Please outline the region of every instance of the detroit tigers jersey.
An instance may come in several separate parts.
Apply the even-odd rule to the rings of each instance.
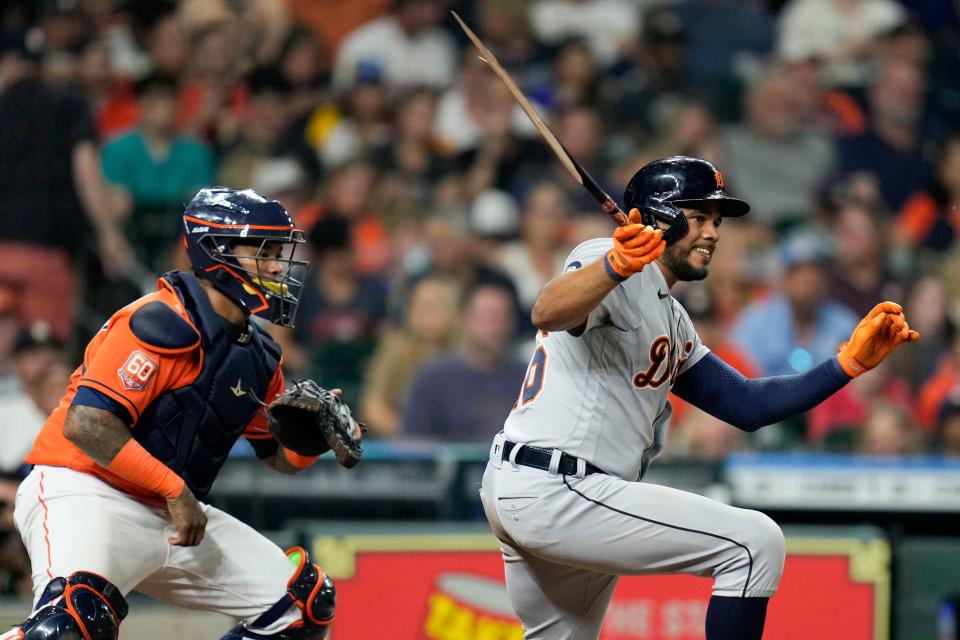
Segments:
[[[578,338],[566,332],[538,332],[535,349],[517,404],[505,422],[504,430],[507,440],[544,448],[556,448],[591,463],[608,473],[630,481],[641,478],[663,447],[671,413],[668,395],[676,376],[690,368],[709,352],[698,336],[686,311],[669,293],[668,285],[656,262],[615,287],[589,315],[584,331]],[[575,248],[566,261],[564,271],[580,268],[603,258],[614,242],[610,238],[591,239]]]

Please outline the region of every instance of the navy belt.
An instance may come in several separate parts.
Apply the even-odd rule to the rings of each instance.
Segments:
[[[515,463],[520,465],[548,471],[554,451],[526,445],[521,446],[514,459]],[[562,452],[557,470],[559,475],[577,475],[578,458]],[[504,441],[503,460],[509,460],[511,453],[517,444],[510,441]],[[596,473],[604,473],[601,469],[590,463],[585,461],[585,475]]]

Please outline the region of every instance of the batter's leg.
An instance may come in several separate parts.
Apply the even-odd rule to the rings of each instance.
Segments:
[[[504,542],[502,548],[505,565],[506,585],[511,602],[524,627],[526,640],[594,640],[598,638],[605,613],[618,580],[616,576],[554,563],[531,556],[525,556]]]

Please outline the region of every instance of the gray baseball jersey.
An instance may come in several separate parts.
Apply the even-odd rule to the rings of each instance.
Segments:
[[[662,449],[671,414],[668,394],[676,376],[695,364],[710,351],[701,342],[685,309],[669,295],[669,287],[655,262],[619,285],[590,313],[583,333],[578,338],[566,332],[538,332],[536,348],[518,402],[505,424],[506,439],[548,449],[559,449],[626,480],[638,480]],[[565,263],[565,271],[578,268],[604,258],[614,241],[602,238],[588,241],[576,247]]]

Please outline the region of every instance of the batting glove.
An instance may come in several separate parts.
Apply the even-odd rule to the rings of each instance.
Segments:
[[[850,377],[856,377],[876,367],[895,347],[904,342],[916,342],[919,338],[919,332],[910,329],[902,312],[902,307],[894,302],[887,301],[877,305],[864,317],[854,330],[849,340],[839,345],[837,357],[841,366]]]
[[[608,274],[613,280],[620,282],[624,281],[632,275],[641,271],[645,266],[658,258],[664,251],[666,244],[662,239],[663,231],[642,224],[639,210],[635,208],[630,211],[629,219],[630,223],[617,228],[613,234],[614,246],[608,252],[605,258],[605,266]]]

